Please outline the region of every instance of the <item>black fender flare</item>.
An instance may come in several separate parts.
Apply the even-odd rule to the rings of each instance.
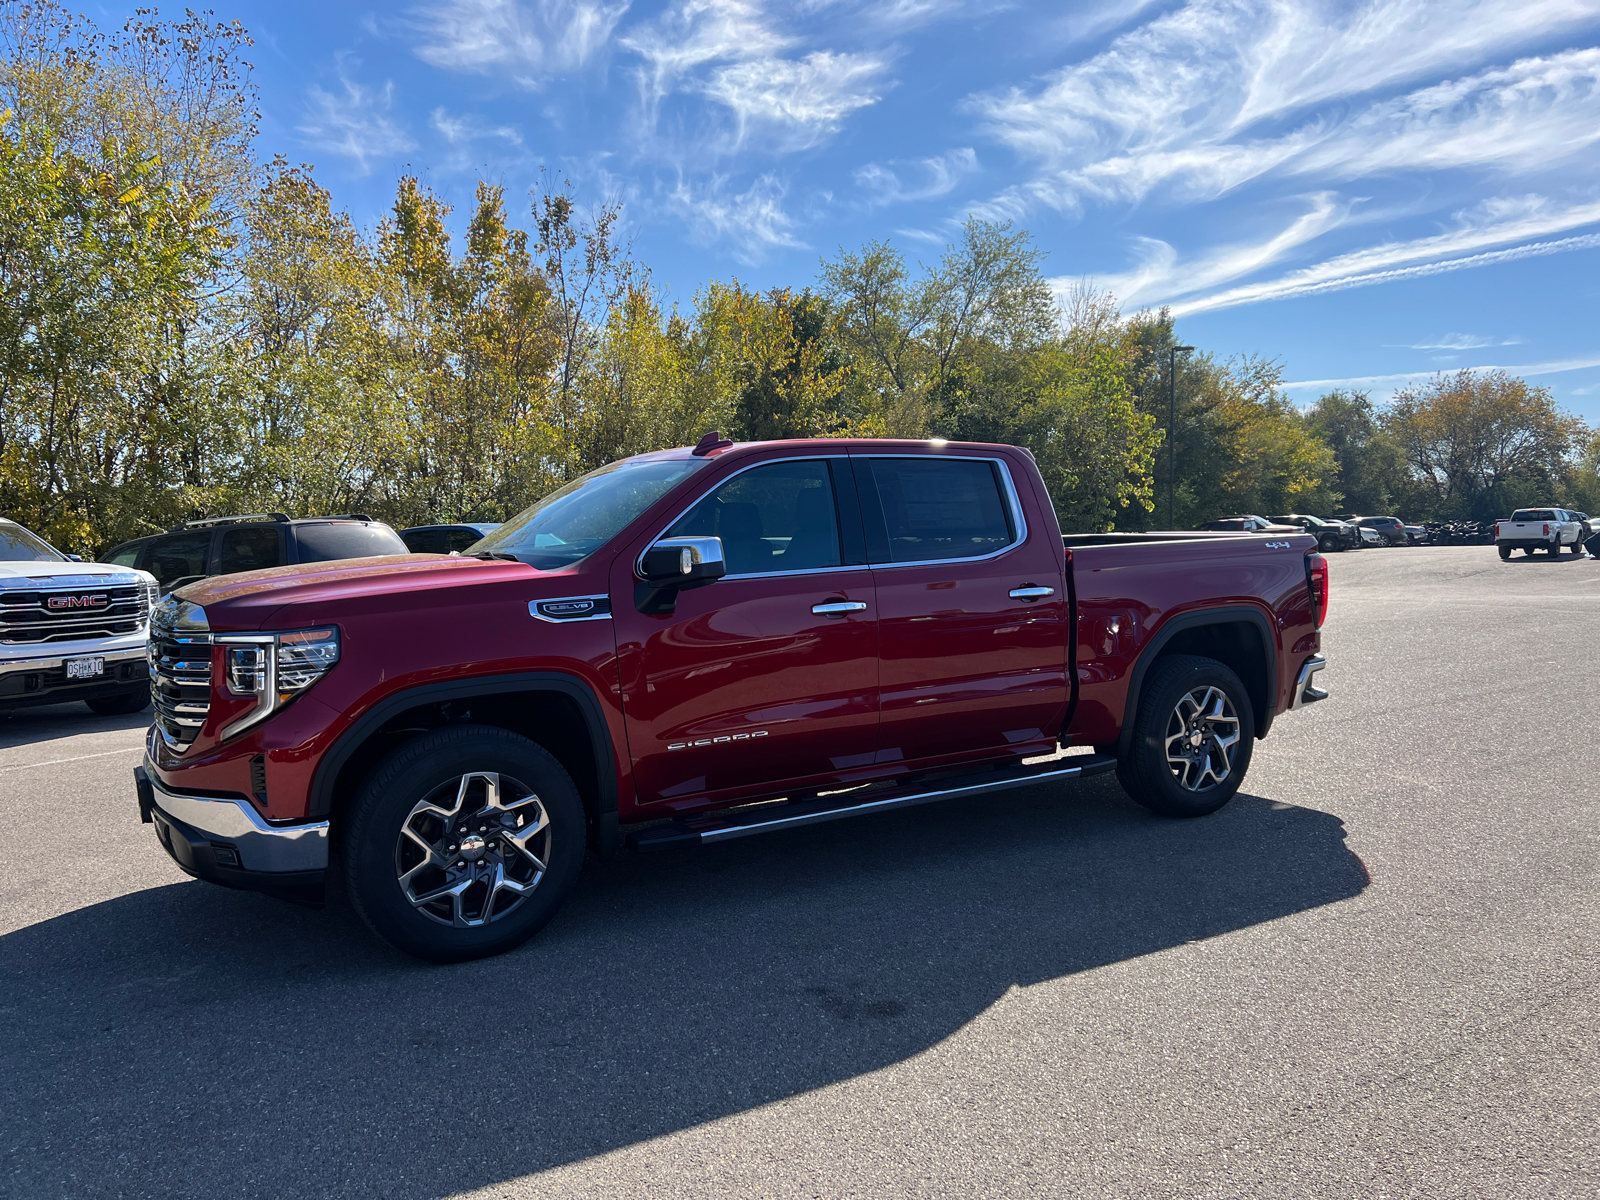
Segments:
[[[620,839],[615,752],[602,708],[592,690],[576,677],[556,672],[528,672],[486,676],[421,685],[398,692],[381,700],[350,725],[321,758],[315,770],[308,795],[309,815],[312,819],[326,817],[333,810],[336,782],[341,772],[364,742],[393,717],[411,708],[474,696],[528,692],[556,692],[573,700],[584,719],[595,756],[598,793],[594,815],[599,852],[606,855]]]
[[[1133,726],[1139,704],[1145,675],[1164,647],[1175,635],[1190,629],[1233,624],[1243,624],[1252,627],[1260,638],[1266,662],[1266,701],[1255,731],[1257,740],[1265,737],[1276,715],[1278,672],[1277,642],[1272,623],[1262,610],[1248,605],[1230,605],[1196,610],[1179,614],[1164,622],[1141,653],[1129,675],[1129,684],[1117,749],[1117,756],[1125,759],[1131,748]]]

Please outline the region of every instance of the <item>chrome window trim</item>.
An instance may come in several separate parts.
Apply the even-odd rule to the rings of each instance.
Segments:
[[[835,455],[812,455],[790,458],[777,458],[751,464],[735,471],[702,493],[692,502],[665,524],[661,531],[651,537],[636,559],[634,565],[635,578],[644,580],[643,558],[657,542],[669,536],[673,526],[713,493],[748,471],[781,463],[812,462],[826,463],[833,458],[849,458],[848,454],[842,453]],[[785,571],[733,574],[725,574],[720,580],[769,578],[864,570],[870,569],[870,563]],[[838,523],[837,503],[835,499],[835,518]],[[832,493],[830,473],[830,498]],[[840,532],[842,553],[842,529]]]
[[[1006,546],[984,555],[950,558],[874,563],[869,564],[872,570],[901,568],[934,565],[953,565],[994,560],[1017,550],[1027,542],[1028,527],[1009,466],[1003,459],[996,456],[970,455],[932,455],[901,452],[865,453],[858,456],[864,459],[887,458],[943,459],[947,460],[983,462],[998,465],[1003,483],[1004,497],[1010,507],[1016,531],[1015,540]]]
[[[651,537],[635,562],[634,571],[637,578],[643,579],[643,555],[678,522],[710,495],[745,472],[781,462],[827,462],[833,458],[859,459],[889,458],[936,459],[983,462],[998,465],[1003,483],[1004,498],[1009,505],[1016,532],[1015,541],[1000,549],[984,555],[955,558],[856,564],[795,570],[724,575],[721,580],[779,578],[934,565],[950,565],[993,560],[1015,551],[1027,542],[1028,528],[1009,465],[998,456],[931,454],[904,452],[867,453],[844,453],[833,455],[811,455],[793,458],[780,458],[752,464],[734,472],[704,492],[668,522],[661,531]]]

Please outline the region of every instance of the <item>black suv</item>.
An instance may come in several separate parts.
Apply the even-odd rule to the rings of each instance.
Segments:
[[[362,514],[293,519],[279,512],[190,521],[168,533],[128,541],[113,548],[99,561],[146,570],[156,577],[162,594],[209,576],[236,573],[282,565],[410,553],[393,527]]]
[[[1317,538],[1319,551],[1326,552],[1360,548],[1361,540],[1359,530],[1355,525],[1342,521],[1325,519],[1310,515],[1298,514],[1289,514],[1271,518],[1277,524],[1298,526]]]

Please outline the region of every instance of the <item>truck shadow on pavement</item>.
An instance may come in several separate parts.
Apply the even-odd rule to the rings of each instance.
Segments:
[[[1192,823],[1155,820],[1133,806],[1109,779],[1040,788],[590,868],[572,901],[542,935],[510,956],[454,967],[422,966],[378,944],[345,906],[314,912],[196,882],[175,883],[91,905],[0,938],[0,1002],[7,1037],[0,1061],[0,1190],[12,1195],[440,1197],[540,1171],[871,1072],[927,1050],[981,1015],[1006,992],[1353,898],[1370,882],[1335,816],[1243,794],[1219,815]]]

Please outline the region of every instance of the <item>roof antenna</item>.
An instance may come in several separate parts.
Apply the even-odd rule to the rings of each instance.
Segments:
[[[723,438],[718,430],[711,430],[704,435],[692,451],[692,456],[703,457],[714,451],[728,448],[735,444],[731,441]]]

